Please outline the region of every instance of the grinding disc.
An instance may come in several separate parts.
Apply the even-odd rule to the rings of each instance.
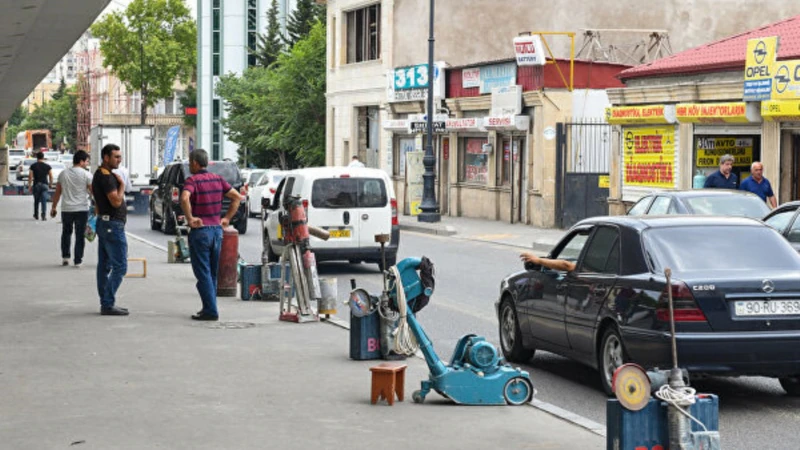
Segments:
[[[639,411],[649,403],[651,388],[649,379],[644,369],[636,364],[625,364],[615,370],[612,380],[612,387],[615,395],[622,406],[631,411]]]

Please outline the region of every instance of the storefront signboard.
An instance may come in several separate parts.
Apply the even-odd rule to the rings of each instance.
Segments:
[[[732,155],[735,159],[734,166],[739,167],[749,167],[753,161],[753,138],[748,138],[732,136],[718,136],[716,137],[698,137],[696,140],[696,149],[695,156],[696,168],[714,168],[718,167],[721,156],[728,154]]]
[[[427,100],[428,85],[429,77],[426,63],[413,66],[398,67],[388,72],[387,77],[387,100],[392,103],[397,102],[422,101]],[[445,91],[445,72],[446,62],[434,62],[433,90],[434,92],[434,98],[442,98]]]
[[[676,121],[674,105],[648,105],[646,106],[626,106],[610,107],[606,108],[606,120],[609,124],[616,125],[651,124],[670,124]]]
[[[542,66],[546,64],[546,60],[541,36],[537,35],[532,35],[528,36],[520,36],[513,39],[513,42],[515,50],[516,61],[518,66]]]
[[[598,179],[598,187],[602,189],[603,188],[608,189],[610,186],[610,176],[608,175],[600,175]]]
[[[421,211],[419,207],[422,201],[424,187],[423,176],[425,170],[423,162],[424,152],[419,152],[415,151],[406,153],[406,171],[407,197],[410,207],[410,214],[414,216],[418,215]]]
[[[623,151],[624,155],[623,166],[623,183],[627,186],[638,186],[652,188],[675,188],[674,174],[675,156],[675,126],[664,126],[662,127],[649,127],[623,128],[624,143]]]
[[[761,114],[764,119],[770,121],[795,121],[800,122],[800,100],[773,100],[771,101],[766,101],[761,103]]]
[[[522,112],[522,86],[518,85],[508,86],[496,87],[492,89],[491,100],[491,107],[490,114],[493,116],[518,115]]]
[[[530,116],[512,115],[507,115],[505,116],[489,116],[483,118],[483,127],[488,130],[509,131],[527,131],[530,123]]]
[[[497,64],[480,67],[480,94],[488,94],[492,92],[492,88],[504,86],[511,86],[516,85],[517,66],[515,62],[509,63]]]
[[[445,122],[445,128],[449,131],[475,131],[477,132],[486,131],[482,126],[482,119],[478,118],[458,118],[456,119],[447,119]]]
[[[679,122],[684,123],[700,123],[709,124],[732,123],[754,123],[761,122],[760,110],[757,104],[753,103],[739,102],[728,102],[726,103],[683,103],[676,105],[676,115]]]
[[[411,123],[411,133],[425,133],[427,130],[427,122],[421,121],[415,121]],[[443,133],[447,132],[446,125],[446,121],[436,121],[436,120],[432,122],[433,133]]]
[[[778,45],[778,37],[773,36],[771,37],[764,37],[748,40],[747,45],[744,90],[743,100],[748,101],[758,101],[769,100],[772,93],[773,77]]]
[[[409,120],[403,119],[397,119],[393,120],[384,120],[383,124],[383,128],[388,131],[404,133],[410,133],[410,124]]]
[[[462,88],[469,88],[480,87],[480,68],[474,68],[462,69]]]
[[[800,99],[800,60],[791,60],[789,61],[780,61],[775,64],[775,73],[772,85],[772,100],[787,100]]]

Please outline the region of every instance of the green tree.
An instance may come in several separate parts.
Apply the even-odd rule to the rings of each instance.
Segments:
[[[27,109],[22,106],[18,106],[12,114],[7,123],[8,125],[6,133],[6,144],[12,145],[17,136],[18,133],[24,129],[20,126],[28,114]]]
[[[281,34],[280,25],[278,21],[278,5],[277,0],[272,0],[271,6],[267,13],[267,33],[258,35],[257,48],[255,54],[258,65],[268,67],[276,61],[278,57],[284,49],[284,45],[282,41]]]
[[[287,23],[287,35],[284,39],[289,48],[293,46],[299,41],[307,36],[316,22],[319,21],[325,22],[325,7],[316,3],[315,0],[298,0],[295,9],[289,17]]]
[[[123,83],[129,92],[140,91],[142,96],[141,123],[146,124],[146,107],[152,107],[158,100],[172,96],[174,81],[178,79],[187,84],[192,75],[196,64],[197,29],[184,0],[133,0],[124,12],[118,11],[107,15],[91,27],[92,34],[100,40],[100,48],[105,64]]]
[[[197,93],[196,89],[193,85],[189,85],[186,89],[183,94],[179,100],[184,110],[183,124],[189,127],[196,128],[197,115],[187,115],[184,111],[188,108],[197,108]]]
[[[57,148],[63,143],[69,148],[74,148],[77,140],[77,101],[76,88],[72,86],[65,89],[62,95],[46,102],[38,107],[24,118],[15,133],[25,130],[40,129],[46,129],[51,131],[53,146]]]
[[[54,93],[52,94],[51,99],[56,101],[62,99],[65,94],[65,92],[67,88],[66,83],[64,78],[62,77],[60,81],[60,84],[58,90]]]

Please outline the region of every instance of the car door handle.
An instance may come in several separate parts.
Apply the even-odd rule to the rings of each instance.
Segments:
[[[350,221],[350,213],[346,211],[343,214],[343,219],[344,225],[348,225]]]

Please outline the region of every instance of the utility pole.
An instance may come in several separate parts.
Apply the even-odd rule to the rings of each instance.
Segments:
[[[418,216],[418,221],[431,223],[438,222],[441,220],[437,205],[435,193],[435,177],[434,168],[436,159],[433,150],[433,125],[434,115],[433,100],[434,65],[434,8],[435,0],[430,0],[429,28],[428,71],[427,119],[427,130],[425,154],[423,160],[425,171],[423,175],[423,198],[420,207],[422,211]]]

